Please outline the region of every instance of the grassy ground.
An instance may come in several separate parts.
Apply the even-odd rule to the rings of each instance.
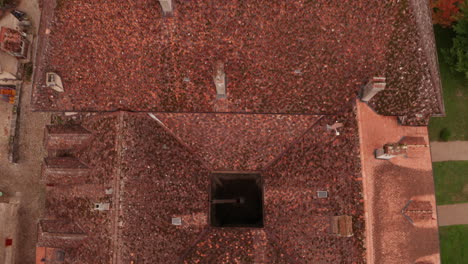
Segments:
[[[448,128],[451,132],[450,140],[468,140],[468,80],[460,73],[451,72],[448,66],[443,59],[441,49],[448,48],[451,46],[451,41],[454,33],[449,29],[444,29],[438,26],[434,27],[438,52],[444,99],[446,113],[446,117],[437,117],[431,118],[429,129],[429,133],[431,140],[438,140],[440,132],[443,128]]]
[[[468,263],[468,225],[458,225],[456,226],[439,227],[440,242],[441,252],[441,256],[442,264],[463,264]]]
[[[433,163],[434,176],[437,202],[438,205],[458,203],[464,202],[468,202],[468,161],[450,161],[446,162],[437,162]]]

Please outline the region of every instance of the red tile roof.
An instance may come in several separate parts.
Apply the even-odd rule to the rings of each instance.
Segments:
[[[43,26],[42,33],[49,27],[51,34],[42,36],[49,46],[41,56],[35,87],[34,104],[37,110],[90,110],[104,111],[120,109],[140,111],[187,112],[211,112],[216,111],[270,113],[302,113],[317,114],[338,113],[349,107],[361,87],[373,76],[386,76],[388,88],[370,103],[382,114],[404,116],[407,123],[422,123],[429,115],[441,112],[439,85],[428,68],[433,60],[426,51],[427,44],[419,41],[423,36],[419,27],[419,14],[409,0],[401,1],[290,1],[175,1],[175,11],[172,17],[162,17],[157,1],[145,0],[140,2],[114,1],[97,4],[92,1],[68,2],[56,10],[54,19],[49,15],[50,26]],[[216,94],[212,77],[213,65],[218,61],[224,62],[227,79],[227,98],[221,106]],[[44,86],[45,69],[59,73],[64,81],[65,93],[59,94]]]
[[[365,263],[365,227],[359,137],[354,106],[357,92],[373,76],[386,76],[387,88],[368,103],[379,113],[398,116],[403,124],[424,125],[430,115],[442,112],[440,94],[429,46],[418,39],[429,34],[420,27],[421,15],[412,0],[394,1],[301,1],[188,1],[176,0],[173,17],[162,17],[157,0],[99,2],[71,0],[56,8],[46,8],[42,18],[33,102],[35,110],[82,111],[102,111],[125,110],[154,112],[152,117],[146,113],[81,114],[66,122],[79,123],[94,135],[88,146],[70,153],[92,169],[85,186],[93,190],[80,192],[81,188],[70,188],[68,192],[50,187],[46,205],[48,217],[76,221],[90,235],[81,246],[70,251],[69,259],[79,263],[123,262],[168,263],[174,261],[189,263],[227,263],[244,262],[289,263]],[[256,170],[261,174],[264,188],[264,228],[214,228],[209,225],[210,174],[214,170]],[[217,99],[213,78],[213,65],[219,61],[223,62],[226,75],[227,99]],[[344,215],[351,217],[353,237],[340,237],[331,233],[331,218]],[[45,74],[48,70],[58,73],[64,82],[65,93],[57,93],[44,85]],[[100,212],[89,209],[94,202],[112,202],[111,210]],[[104,187],[113,187],[113,194],[94,195]],[[182,217],[182,226],[170,224],[173,217]],[[328,191],[328,198],[318,199],[316,191]],[[375,241],[387,241],[384,232],[376,235]],[[336,130],[326,128],[338,122],[344,124]],[[403,252],[404,256],[417,256],[418,252]],[[43,0],[45,7],[52,6],[53,0]],[[379,255],[386,250],[376,245]]]
[[[167,263],[175,259],[188,263],[205,262],[227,263],[238,260],[268,259],[268,261],[307,263],[316,261],[363,262],[363,211],[357,154],[358,145],[354,114],[324,117],[319,120],[314,116],[282,116],[249,117],[244,120],[252,122],[265,121],[260,130],[266,132],[270,126],[279,120],[285,123],[281,132],[255,137],[250,130],[239,129],[243,127],[232,114],[232,120],[220,114],[186,115],[178,114],[176,121],[191,120],[200,124],[201,132],[216,128],[214,135],[235,135],[239,145],[260,144],[278,150],[265,166],[259,166],[263,160],[248,159],[253,168],[260,169],[264,182],[265,224],[263,229],[243,228],[236,230],[213,228],[209,226],[209,177],[214,167],[186,146],[188,141],[173,136],[179,131],[179,127],[165,127],[146,114],[116,113],[85,118],[83,126],[93,133],[93,142],[86,148],[75,154],[93,169],[91,180],[99,190],[99,184],[110,185],[112,178],[119,183],[118,221],[122,223],[116,237],[110,234],[112,223],[116,223],[108,212],[86,213],[97,196],[90,192],[81,192],[76,188],[62,190],[51,186],[47,200],[48,215],[61,219],[73,219],[93,235],[81,247],[71,250],[72,260],[88,263],[97,254],[102,261],[111,257],[111,248],[98,252],[92,247],[93,243],[116,245],[119,249],[116,257],[123,261],[137,260],[152,263]],[[352,216],[354,236],[349,238],[337,237],[330,232],[331,217],[336,215],[348,215]],[[239,165],[255,148],[244,148],[236,149],[236,155],[229,156],[228,162]],[[334,131],[326,131],[326,125],[337,121],[344,122],[338,137]],[[209,133],[193,133],[191,140],[198,142],[205,137],[210,138]],[[328,191],[330,197],[318,200],[316,193],[319,189]],[[182,217],[182,226],[175,226],[171,224],[171,217]],[[162,119],[169,123],[169,115],[163,115]],[[216,158],[218,153],[208,153]]]
[[[280,154],[297,138],[306,132],[318,120],[320,116],[306,115],[292,115],[228,114],[163,114],[155,114],[160,121],[194,152],[207,164],[211,170],[246,171],[260,170],[269,164]]]
[[[384,142],[396,142],[403,137],[422,137],[428,141],[427,127],[411,127],[399,125],[395,117],[386,117],[378,115],[366,105],[358,102],[358,115],[361,138],[361,152],[366,203],[367,221],[366,229],[368,238],[366,246],[369,258],[368,263],[413,263],[423,259],[429,259],[434,263],[440,263],[437,222],[434,185],[429,146],[409,146],[406,157],[396,157],[388,161],[375,159],[374,150],[381,147]]]
[[[66,259],[75,261],[79,263],[109,263],[112,256],[111,246],[112,238],[113,219],[110,211],[97,212],[91,209],[95,202],[103,202],[112,200],[112,195],[107,195],[103,190],[102,184],[108,188],[112,188],[114,177],[116,177],[116,163],[118,155],[116,148],[117,144],[118,126],[118,116],[114,114],[110,114],[97,117],[90,116],[83,121],[83,126],[94,134],[92,140],[85,149],[69,153],[79,158],[81,162],[92,168],[85,182],[87,184],[80,186],[86,188],[81,190],[79,185],[73,190],[73,185],[64,189],[58,186],[48,187],[47,190],[45,219],[52,219],[69,220],[79,226],[83,230],[87,237],[85,240],[80,242],[80,246],[73,248],[67,248],[66,255]],[[60,245],[48,244],[46,246],[60,247]],[[44,246],[40,242],[38,246]]]
[[[22,42],[23,38],[20,32],[16,30],[4,27],[1,27],[0,34],[0,48],[2,51],[20,53],[21,51]]]
[[[129,262],[133,253],[141,261],[145,263],[169,263],[179,258],[187,247],[194,242],[206,226],[186,226],[178,227],[171,225],[171,217],[197,213],[208,214],[209,171],[199,160],[160,125],[146,114],[125,114],[124,119],[123,143],[122,164],[122,184],[121,195],[122,202],[121,218],[124,224],[121,232],[120,245],[122,249],[121,260]]]

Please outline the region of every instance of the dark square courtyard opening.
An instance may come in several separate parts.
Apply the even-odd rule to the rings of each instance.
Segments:
[[[263,183],[260,173],[232,172],[214,172],[211,177],[210,222],[212,227],[263,227]]]

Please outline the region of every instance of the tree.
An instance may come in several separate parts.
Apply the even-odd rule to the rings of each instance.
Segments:
[[[448,128],[444,128],[440,131],[440,135],[439,136],[442,141],[449,141],[449,140],[451,136],[451,132]]]
[[[460,10],[460,6],[464,4],[464,0],[433,0],[431,5],[433,10],[433,14],[432,16],[434,24],[438,24],[444,27],[450,27],[453,23],[459,19],[461,15]]]
[[[461,9],[462,9],[462,17],[458,21],[453,27],[453,29],[456,34],[452,41],[454,43],[450,49],[444,51],[444,54],[447,58],[447,62],[455,71],[463,73],[468,79],[468,5],[463,5]]]

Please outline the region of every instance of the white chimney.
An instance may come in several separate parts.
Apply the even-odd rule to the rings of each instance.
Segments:
[[[386,81],[385,77],[373,77],[362,90],[361,96],[361,100],[365,102],[367,102],[371,100],[377,93],[385,89],[386,84],[385,80]]]
[[[220,98],[225,98],[226,96],[226,84],[225,79],[224,64],[220,61],[218,61],[215,65],[213,78],[216,88],[217,96],[218,100]]]
[[[164,15],[171,14],[173,13],[173,9],[172,0],[159,0],[161,6],[163,11]]]
[[[46,85],[54,90],[58,92],[64,92],[64,90],[61,78],[58,74],[51,72],[47,72],[46,75]]]

